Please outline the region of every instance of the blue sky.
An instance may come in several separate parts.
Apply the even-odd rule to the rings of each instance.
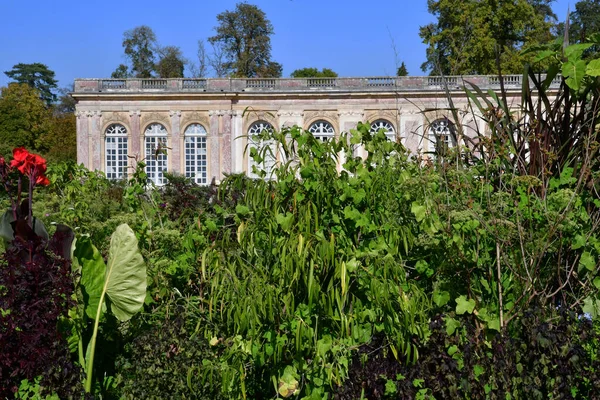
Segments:
[[[175,45],[181,47],[186,57],[192,59],[196,56],[197,41],[213,35],[217,14],[225,10],[233,10],[238,1],[222,0],[169,1],[98,0],[0,0],[0,72],[6,71],[19,62],[27,63],[42,62],[55,71],[61,87],[68,85],[76,78],[109,77],[116,67],[125,61],[121,44],[123,32],[140,25],[148,25],[154,30],[161,45]],[[257,0],[248,2],[258,5],[272,22],[275,32],[272,38],[272,58],[284,66],[284,76],[288,76],[293,70],[304,67],[331,68],[341,76],[371,76],[394,75],[396,63],[392,39],[400,60],[405,62],[411,75],[423,75],[420,66],[425,60],[425,48],[418,35],[419,27],[435,20],[427,11],[427,0],[372,0],[368,1],[346,0]],[[560,20],[565,18],[569,0],[556,0],[553,8]],[[0,73],[0,86],[5,86],[9,80],[4,73]]]

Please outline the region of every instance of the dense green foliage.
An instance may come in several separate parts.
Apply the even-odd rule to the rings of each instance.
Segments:
[[[41,99],[49,106],[56,99],[56,95],[51,91],[57,88],[57,82],[54,78],[55,76],[55,72],[49,69],[45,64],[39,63],[27,64],[19,63],[10,70],[5,72],[6,75],[17,83],[26,84],[37,90]]]
[[[270,37],[274,32],[273,27],[263,11],[255,5],[244,3],[238,3],[234,11],[226,11],[217,15],[218,24],[216,28],[216,35],[208,38],[209,42],[222,48],[226,60],[223,66],[228,72],[237,77],[280,77],[282,73],[282,65],[271,60],[271,48]]]
[[[552,66],[543,82],[527,68],[519,111],[508,107],[505,93],[484,93],[472,84],[467,91],[473,112],[483,118],[488,131],[466,134],[457,123],[455,148],[442,147],[430,154],[409,154],[402,145],[388,140],[384,132],[372,133],[367,122],[324,143],[298,127],[262,132],[247,151],[259,180],[232,174],[217,186],[200,187],[179,176],[168,176],[168,184],[158,189],[148,183],[143,161],[139,163],[126,182],[110,182],[102,174],[68,163],[49,166],[50,187],[37,192],[32,212],[52,230],[59,222],[72,226],[79,239],[74,253],[82,272],[68,280],[75,305],[63,301],[61,317],[68,334],[55,339],[56,348],[72,350],[71,361],[85,369],[87,391],[104,398],[308,399],[405,398],[594,398],[600,377],[600,184],[599,61],[585,59],[582,52],[594,44],[566,46],[553,42],[536,57]],[[145,297],[140,269],[136,287],[121,290],[133,295],[124,302],[110,290],[112,277],[101,274],[115,265],[115,231],[125,222],[130,226],[127,243],[137,242],[147,270]],[[32,370],[23,381],[10,382],[10,390],[49,393],[65,390],[44,371]],[[558,91],[549,92],[549,84],[560,70],[564,78]],[[21,267],[17,262],[5,262],[4,275]],[[274,167],[264,168],[274,153],[279,161]],[[16,282],[7,281],[3,290],[12,291]]]
[[[291,77],[296,78],[321,77],[336,77],[339,75],[332,70],[328,68],[324,68],[320,71],[316,68],[311,67],[307,68],[298,69],[294,71],[290,74]]]
[[[547,43],[553,39],[551,31],[555,23],[556,18],[549,7],[552,0],[483,1],[473,0],[428,0],[428,11],[436,17],[436,22],[421,27],[419,35],[427,46],[426,55],[427,60],[422,66],[423,71],[429,71],[432,75],[499,74],[499,67],[503,74],[521,74],[523,63],[533,59],[520,53],[523,47]]]
[[[76,160],[76,125],[75,116],[65,105],[69,98],[61,98],[60,108],[48,107],[40,97],[39,92],[27,84],[12,83],[8,87],[0,88],[0,156],[7,156],[12,153],[12,148],[23,146],[42,154],[52,161],[61,161]]]

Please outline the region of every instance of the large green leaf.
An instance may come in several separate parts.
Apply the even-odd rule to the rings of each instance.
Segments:
[[[586,69],[586,74],[595,77],[600,76],[600,59],[596,59],[591,61],[590,61]]]
[[[85,310],[85,314],[92,319],[96,318],[97,312],[102,294],[104,284],[104,280],[106,272],[106,267],[101,254],[91,242],[90,238],[85,236],[78,239],[77,240],[73,254],[75,260],[81,268],[81,278],[80,282],[84,299]]]
[[[121,321],[125,321],[130,319],[143,306],[146,293],[146,268],[142,257],[139,251],[137,239],[134,233],[127,224],[121,224],[112,235],[107,266],[105,283],[106,291],[111,301],[111,312]]]
[[[562,69],[562,73],[565,78],[566,76],[566,83],[572,90],[579,91],[586,69],[586,62],[582,60],[575,61],[577,62],[570,61],[563,64]]]

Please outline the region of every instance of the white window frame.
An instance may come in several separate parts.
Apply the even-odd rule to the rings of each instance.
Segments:
[[[370,131],[371,134],[375,134],[383,129],[385,134],[388,139],[394,142],[396,141],[396,133],[394,127],[392,123],[384,119],[380,119],[375,121],[371,124]]]
[[[335,137],[335,130],[332,125],[332,124],[325,120],[317,120],[311,124],[308,130],[315,138],[315,139],[319,140],[323,142],[329,141]]]
[[[263,120],[253,122],[248,129],[248,176],[255,178],[260,177],[253,172],[253,167],[264,170],[267,178],[270,178],[277,161],[276,154],[276,149],[273,141],[271,140],[263,141],[256,137],[266,130],[274,130],[273,126],[269,123]],[[265,151],[263,155],[263,160],[262,165],[258,165],[250,155],[250,149],[254,148],[259,151],[266,146],[270,147],[270,151]]]
[[[120,124],[110,124],[105,131],[105,146],[104,150],[105,154],[105,173],[107,178],[113,180],[118,180],[127,178],[128,160],[128,132],[126,127]]]
[[[164,174],[168,167],[168,157],[167,153],[168,139],[168,133],[165,127],[159,123],[152,123],[146,127],[144,134],[144,145],[147,180],[158,186],[163,186],[166,182]],[[157,152],[159,145],[161,149],[157,156]]]
[[[198,123],[192,123],[185,128],[184,135],[184,152],[185,150],[184,168],[185,176],[200,185],[206,185],[208,182],[208,160],[207,137],[207,131],[205,127]]]
[[[448,149],[452,148],[456,146],[456,144],[452,130],[454,130],[454,124],[447,118],[440,118],[435,120],[430,124],[428,129],[429,133],[429,143],[428,148],[430,152],[436,152],[436,144],[440,141],[446,145]]]

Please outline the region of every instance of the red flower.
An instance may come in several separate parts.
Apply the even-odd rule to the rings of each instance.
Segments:
[[[30,154],[25,148],[21,147],[13,149],[13,159],[11,162],[10,166],[14,168],[16,167],[22,174],[27,176],[34,184],[46,186],[50,183],[48,179],[45,175],[47,168],[45,159],[37,154]]]
[[[29,159],[30,154],[25,148],[22,147],[13,149],[13,159],[10,164],[11,167],[14,168],[16,167],[21,173],[27,175],[31,167]]]

